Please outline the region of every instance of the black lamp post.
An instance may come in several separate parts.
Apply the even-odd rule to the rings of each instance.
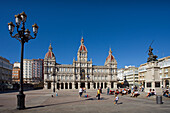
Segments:
[[[25,109],[25,94],[23,92],[23,57],[24,47],[24,43],[31,39],[35,39],[38,31],[38,27],[37,24],[32,25],[33,29],[34,36],[33,38],[30,34],[30,32],[27,28],[25,31],[25,24],[27,16],[23,11],[21,14],[15,15],[15,18],[17,30],[18,34],[17,32],[14,36],[12,36],[14,29],[15,25],[12,22],[8,23],[8,27],[10,32],[10,36],[13,38],[15,38],[20,41],[21,45],[21,60],[20,64],[21,68],[20,75],[20,85],[19,94],[17,96],[17,109],[22,110],[20,109]],[[22,22],[22,26],[20,30],[19,30],[21,22]]]

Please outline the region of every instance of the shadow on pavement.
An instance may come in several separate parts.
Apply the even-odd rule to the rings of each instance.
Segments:
[[[44,105],[35,106],[31,107],[26,107],[26,109],[40,108],[43,107],[52,106],[66,104],[75,103],[84,101],[93,100],[99,100],[97,98],[89,98],[84,100],[72,101],[66,102],[54,104]],[[107,100],[109,98],[101,98],[100,100]]]
[[[116,103],[119,104],[123,104],[123,102],[119,102],[121,103]]]
[[[42,105],[40,106],[36,106],[30,107],[26,107],[26,109],[30,109],[37,108],[46,107]]]
[[[96,98],[87,98],[89,99],[85,99],[88,100],[99,100]],[[108,100],[108,98],[105,98],[101,97],[100,100]]]
[[[3,105],[0,105],[0,107],[3,107]]]

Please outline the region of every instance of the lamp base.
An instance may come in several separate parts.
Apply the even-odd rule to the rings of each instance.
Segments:
[[[23,94],[18,94],[17,97],[17,108],[18,110],[22,110],[25,109],[25,95]]]

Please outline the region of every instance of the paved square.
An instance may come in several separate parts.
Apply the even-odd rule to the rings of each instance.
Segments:
[[[114,105],[113,103],[114,95],[106,95],[106,90],[103,90],[103,94],[101,96],[101,100],[97,100],[96,95],[97,91],[95,90],[87,90],[87,92],[82,95],[88,94],[90,96],[87,98],[83,97],[79,99],[78,90],[62,90],[56,92],[58,92],[58,96],[51,97],[52,93],[52,90],[33,90],[31,91],[25,91],[24,94],[26,94],[26,109],[24,110],[17,110],[16,107],[17,102],[16,104],[17,99],[16,96],[19,92],[0,94],[0,113],[69,113],[100,113],[115,113],[119,112],[126,113],[124,112],[134,113],[138,112],[139,113],[143,113],[147,112],[152,113],[169,113],[170,111],[170,98],[165,98],[163,97],[164,104],[156,104],[156,99],[155,97],[147,98],[145,97],[146,93],[141,93],[141,95],[137,98],[133,98],[129,96],[131,95],[120,96],[119,94],[119,100],[118,105]]]

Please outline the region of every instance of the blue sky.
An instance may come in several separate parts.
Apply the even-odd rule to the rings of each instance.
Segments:
[[[138,66],[143,63],[147,61],[148,54],[147,50],[153,39],[154,41],[152,47],[154,48],[153,52],[160,58],[170,55],[170,1],[166,0],[96,0],[60,0],[62,1],[52,0],[45,1],[37,0],[6,0],[0,2],[0,35],[1,39],[0,44],[0,56],[4,57],[10,60],[11,63],[13,63],[20,60],[20,43],[16,39],[12,39],[9,34],[7,23],[11,21],[15,22],[14,14],[15,15],[24,11],[27,15],[27,19],[26,26],[32,33],[32,28],[31,26],[35,23],[37,23],[39,27],[38,34],[36,39],[32,40],[25,44],[24,58],[28,59],[37,58],[41,58],[43,59],[48,49],[50,42],[52,43],[53,51],[56,57],[57,62],[63,64],[72,64],[73,58],[77,58],[77,52],[80,45],[81,36],[83,34],[85,46],[87,47],[88,53],[88,59],[92,59],[94,65],[104,65],[105,60],[108,55],[109,48],[111,47],[114,55],[118,63],[118,68],[122,68],[126,65],[133,65]],[[13,32],[16,33],[16,28]]]

